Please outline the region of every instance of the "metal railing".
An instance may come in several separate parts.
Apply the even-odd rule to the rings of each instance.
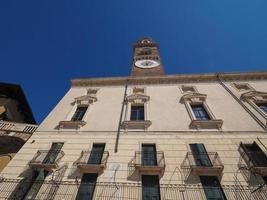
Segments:
[[[240,158],[238,164],[239,169],[241,169],[246,168],[262,175],[267,175],[267,164],[266,153],[264,152],[251,152],[245,153],[247,152],[241,152]]]
[[[95,184],[82,184],[85,188],[93,188],[91,194],[88,190],[88,195],[93,194],[93,200],[142,200],[142,186],[139,184],[123,183],[105,182],[100,182]],[[75,199],[80,186],[81,186],[81,182],[68,182],[62,181],[58,182],[52,181],[46,181],[41,183],[42,185],[35,198],[35,200],[53,200],[51,199],[60,200],[71,200]],[[160,192],[161,200],[207,200],[203,186],[198,185],[191,185],[167,184],[160,184]],[[236,187],[232,185],[221,186],[225,195],[228,200],[262,200],[267,198],[267,188],[263,187],[255,192],[255,188],[253,187],[241,186],[243,187]],[[6,200],[8,199],[17,200],[21,199],[27,192],[29,187],[32,183],[19,180],[9,180],[5,179],[0,182],[0,199]],[[51,189],[55,184],[57,189],[56,189],[53,194],[50,193]],[[221,189],[212,187],[211,189]],[[36,181],[35,184],[39,184]]]
[[[38,125],[35,125],[23,123],[19,123],[4,121],[0,121],[0,130],[11,132],[15,132],[26,133],[32,134],[38,127]]]
[[[65,154],[64,153],[62,150],[56,152],[55,158],[47,159],[47,156],[50,151],[51,150],[38,150],[34,157],[33,158],[29,163],[29,167],[30,166],[34,168],[48,168],[46,169],[53,168],[57,168],[60,160]]]
[[[165,164],[164,152],[160,151],[158,151],[155,153],[151,153],[139,151],[137,151],[136,150],[135,155],[128,164],[128,178],[137,172],[139,175],[143,173],[147,173],[152,174],[150,173],[158,174],[162,176],[165,170],[166,165]]]
[[[196,168],[200,167],[215,168],[223,168],[224,166],[220,159],[220,158],[217,152],[210,152],[198,154],[194,154],[191,152],[187,152],[186,156],[181,166],[183,168]]]
[[[77,161],[73,164],[75,165],[83,172],[91,172],[95,170],[97,171],[102,170],[106,168],[107,160],[109,156],[109,152],[108,151],[100,152],[87,151],[83,151],[82,150],[81,155]]]
[[[140,151],[136,151],[135,154],[134,158],[131,160],[129,164],[131,164],[135,166],[146,166],[148,167],[153,166],[165,168],[165,163],[164,152],[160,151],[158,151],[155,153],[149,153]]]
[[[181,165],[181,169],[183,173],[184,177],[184,179],[187,179],[191,172],[194,172],[199,175],[219,175],[223,172],[224,166],[217,152],[210,152],[198,154],[194,154],[191,152],[187,152],[186,156]]]

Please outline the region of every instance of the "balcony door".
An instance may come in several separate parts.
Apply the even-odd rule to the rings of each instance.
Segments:
[[[142,165],[147,166],[156,166],[157,164],[157,157],[156,148],[155,144],[142,144],[142,155],[141,153],[142,158],[141,159]]]
[[[104,152],[105,146],[104,142],[103,144],[93,144],[92,150],[91,151],[90,156],[87,163],[90,164],[101,164],[102,157]]]
[[[200,176],[200,180],[204,190],[205,195],[207,200],[227,200],[227,199],[222,188],[221,187],[220,183],[217,177],[213,176]]]
[[[45,179],[48,174],[48,171],[47,171],[43,169],[38,172],[36,171],[33,173],[35,173],[32,180],[31,179],[31,184],[24,198],[21,199],[25,200],[34,200],[36,197],[39,191],[42,186]]]
[[[160,200],[160,194],[159,177],[156,175],[143,175],[142,178],[142,200]]]
[[[190,148],[194,158],[195,162],[197,166],[204,166],[208,167],[213,165],[212,164],[210,160],[209,156],[205,148],[204,144],[194,143],[196,144],[190,144]]]
[[[241,145],[240,145],[249,159],[252,163],[254,167],[267,167],[267,159],[266,155],[261,149],[256,142],[254,142],[250,144],[245,144],[241,143]]]
[[[61,150],[64,143],[63,142],[59,142],[57,143],[52,143],[52,145],[45,158],[44,157],[43,163],[49,164],[53,164],[56,160],[57,157]]]
[[[83,175],[80,186],[78,192],[76,196],[76,200],[92,200],[93,198],[94,193],[95,189],[96,182],[97,180],[98,174],[94,173],[89,173],[87,174],[83,174]]]

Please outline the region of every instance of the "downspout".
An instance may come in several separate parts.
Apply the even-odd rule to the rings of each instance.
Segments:
[[[128,81],[130,80],[126,80],[125,87],[124,95],[123,98],[122,105],[121,109],[119,122],[118,127],[116,138],[115,147],[114,152],[117,153],[118,149],[119,138],[121,129],[122,117],[123,117],[124,109],[126,101],[127,90],[128,86]]]
[[[217,77],[218,81],[223,88],[240,104],[238,105],[241,105],[250,116],[262,127],[264,131],[267,131],[267,129],[265,125],[264,126],[264,122],[263,124],[252,111],[248,109],[240,99],[234,95],[232,91],[223,83],[220,77],[220,74],[217,74]]]

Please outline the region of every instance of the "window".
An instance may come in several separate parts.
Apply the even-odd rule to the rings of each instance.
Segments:
[[[196,166],[212,166],[212,164],[210,160],[209,156],[204,145],[205,144],[201,144],[195,143],[197,144],[190,144],[190,148],[194,158]]]
[[[224,193],[222,188],[221,187],[220,183],[217,177],[213,176],[200,176],[200,180],[204,190],[205,195],[207,200],[227,200],[227,199]]]
[[[88,107],[86,106],[78,106],[71,120],[72,121],[82,121],[83,118],[86,112]]]
[[[206,110],[202,104],[198,104],[200,105],[191,105],[192,110],[196,119],[199,120],[210,120],[210,118]]]
[[[78,192],[76,196],[76,200],[92,200],[94,192],[97,179],[98,175],[99,174],[93,173],[86,173],[88,174],[83,174],[80,186]]]
[[[157,155],[156,148],[155,144],[142,144],[142,165],[145,166],[156,166],[157,164]]]
[[[196,129],[218,129],[220,130],[222,128],[223,120],[219,119],[217,119],[215,115],[212,112],[207,103],[207,95],[205,94],[201,94],[197,92],[188,92],[190,93],[186,93],[181,97],[180,102],[184,104],[191,119],[191,123],[189,124],[189,128]]]
[[[131,113],[130,120],[135,121],[139,120],[143,120],[145,119],[144,112],[144,105],[131,105]]]
[[[260,109],[260,110],[266,114],[267,116],[267,103],[256,103],[256,104]]]
[[[160,194],[159,177],[156,175],[142,175],[142,200],[160,200]]]
[[[62,142],[58,142],[60,143],[53,143],[51,147],[45,157],[43,161],[43,163],[49,164],[53,164],[56,160],[56,159],[58,156],[58,155],[60,152],[64,143]]]
[[[93,144],[92,150],[91,151],[90,156],[87,163],[90,164],[101,164],[102,157],[104,152],[105,146],[105,144]]]
[[[256,142],[252,142],[254,143],[246,144],[241,143],[240,146],[241,149],[238,149],[242,152],[240,153],[244,152],[245,156],[244,154],[243,158],[247,164],[252,163],[254,167],[267,167],[267,157],[266,155],[261,149]]]
[[[32,184],[30,185],[24,198],[21,198],[25,200],[30,200],[35,199],[41,187],[42,186],[45,179],[48,174],[48,171],[47,171],[43,169],[39,171],[35,171],[35,173],[32,180]]]

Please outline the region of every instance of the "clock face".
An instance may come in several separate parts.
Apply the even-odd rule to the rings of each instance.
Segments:
[[[144,59],[146,60],[139,60],[135,62],[135,65],[140,68],[144,68],[147,69],[159,66],[159,62],[158,62],[154,60]]]

